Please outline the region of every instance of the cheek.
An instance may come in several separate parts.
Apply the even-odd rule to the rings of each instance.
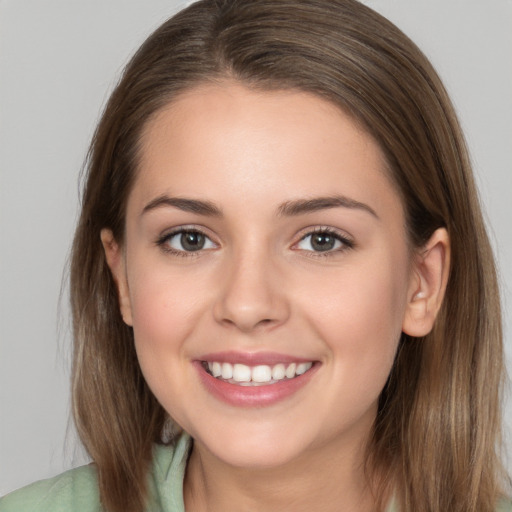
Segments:
[[[195,275],[189,275],[185,272],[170,268],[159,258],[148,258],[149,262],[134,261],[131,267],[134,271],[129,275],[130,293],[134,330],[143,333],[163,334],[169,341],[173,332],[178,338],[192,328],[197,309],[201,304],[201,292],[200,277]]]
[[[402,322],[407,301],[407,259],[403,257],[381,257],[362,265],[347,266],[341,271],[334,272],[325,278],[310,280],[309,287],[312,291],[307,304],[303,303],[303,314],[316,329],[320,336],[328,346],[329,352],[338,365],[342,366],[344,372],[350,372],[362,385],[365,377],[372,383],[372,375],[384,383],[392,366],[401,333]]]
[[[182,364],[187,346],[186,342],[197,324],[198,311],[201,307],[200,287],[190,286],[189,280],[185,283],[166,269],[153,265],[137,266],[146,270],[130,275],[130,298],[132,313],[135,345],[140,365],[149,385],[156,391],[160,383],[168,380],[177,373],[178,365]]]

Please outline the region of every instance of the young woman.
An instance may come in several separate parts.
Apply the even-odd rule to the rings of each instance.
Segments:
[[[500,308],[495,271],[462,134],[450,102],[434,70],[414,44],[389,22],[354,0],[201,0],[171,18],[144,43],[127,67],[106,108],[91,145],[81,216],[74,241],[71,277],[75,343],[73,390],[75,422],[94,464],[18,491],[0,501],[0,511],[241,511],[511,511],[499,450],[501,385],[503,374]]]

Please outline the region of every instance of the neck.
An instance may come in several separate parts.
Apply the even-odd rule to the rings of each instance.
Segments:
[[[188,465],[184,488],[185,507],[187,512],[241,512],[257,510],[261,512],[308,512],[319,510],[326,512],[374,512],[375,508],[371,493],[368,488],[364,472],[364,449],[355,450],[342,445],[334,447],[332,442],[314,450],[306,451],[299,458],[277,467],[253,468],[243,468],[230,466],[210,453],[207,449],[196,441]]]

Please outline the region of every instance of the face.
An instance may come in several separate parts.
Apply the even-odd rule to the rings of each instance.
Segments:
[[[378,397],[388,377],[412,298],[418,285],[406,236],[401,200],[386,173],[384,157],[376,143],[353,120],[331,104],[315,96],[295,91],[259,92],[231,83],[198,87],[181,96],[152,119],[144,131],[139,173],[127,203],[125,246],[105,243],[108,259],[119,287],[122,314],[125,322],[133,326],[136,348],[141,368],[153,393],[175,421],[195,438],[197,447],[218,459],[235,466],[266,467],[291,462],[323,450],[356,450],[365,442],[375,418]]]

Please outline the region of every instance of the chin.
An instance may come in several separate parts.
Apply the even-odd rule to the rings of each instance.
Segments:
[[[285,465],[297,459],[303,454],[308,443],[298,437],[290,438],[289,432],[281,430],[276,432],[262,431],[256,432],[245,429],[231,435],[225,432],[223,436],[217,436],[213,433],[200,437],[193,436],[198,444],[198,448],[206,451],[224,463],[234,467],[252,469],[252,470],[275,468]]]

